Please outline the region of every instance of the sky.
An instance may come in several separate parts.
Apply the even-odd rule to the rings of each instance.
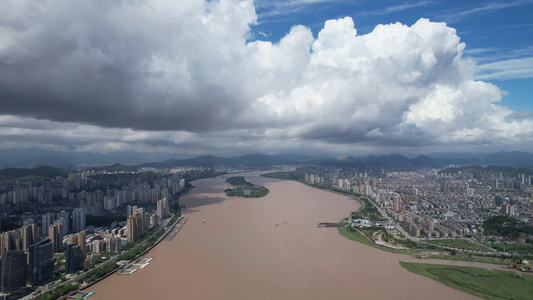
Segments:
[[[533,1],[422,1],[275,0],[239,1],[165,0],[81,1],[59,0],[7,0],[0,3],[0,149],[38,148],[65,151],[87,151],[105,153],[124,150],[229,156],[250,153],[350,154],[355,155],[396,153],[533,151]]]

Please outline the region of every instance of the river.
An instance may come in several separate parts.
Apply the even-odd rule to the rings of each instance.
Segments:
[[[193,182],[195,188],[179,201],[187,206],[183,214],[189,220],[173,240],[160,242],[146,257],[154,257],[150,264],[130,275],[113,275],[86,289],[96,292],[92,299],[311,299],[476,299],[471,295],[449,287],[431,279],[409,272],[400,266],[399,261],[414,261],[408,256],[386,252],[351,241],[338,234],[337,228],[316,228],[317,222],[337,222],[360,206],[354,201],[343,196],[309,187],[297,182],[263,178],[257,173],[243,173],[247,181],[265,186],[271,190],[267,196],[253,199],[228,197],[222,192],[228,186],[224,178],[230,177],[202,179]],[[445,261],[444,263],[477,266],[486,266],[483,264]]]

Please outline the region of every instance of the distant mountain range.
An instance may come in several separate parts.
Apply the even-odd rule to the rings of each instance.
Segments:
[[[197,158],[183,159],[181,160],[173,159],[157,163],[145,163],[140,165],[139,167],[167,168],[178,167],[193,166],[204,167],[216,167],[220,166],[233,167],[268,167],[274,165],[297,165],[304,164],[313,158],[306,156],[278,154],[280,155],[268,155],[260,153],[255,153],[242,156],[226,158],[218,157],[209,155],[196,157]]]
[[[371,167],[404,170],[408,169],[431,168],[444,168],[452,166],[478,165],[483,166],[505,166],[524,167],[533,169],[533,154],[526,152],[502,152],[481,154],[463,153],[432,153],[411,158],[403,155],[370,155],[357,157],[349,156],[341,156],[333,158],[322,158],[293,154],[286,154],[270,155],[258,153],[226,158],[209,155],[194,157],[188,157],[179,159],[175,157],[168,159],[172,155],[167,153],[147,154],[132,152],[115,152],[107,154],[101,154],[88,152],[80,153],[65,153],[54,151],[41,152],[42,157],[36,157],[38,153],[30,153],[31,150],[17,152],[13,150],[9,153],[4,150],[0,150],[0,168],[7,167],[33,168],[46,165],[75,170],[87,169],[117,171],[137,170],[142,167],[165,168],[183,167],[187,166],[210,167],[268,167],[274,165],[311,165],[335,167],[347,167],[360,168]],[[23,154],[33,154],[27,156]]]
[[[158,152],[146,153],[131,151],[118,151],[105,154],[90,152],[67,152],[30,148],[32,149],[0,149],[0,169],[8,167],[31,168],[48,165],[72,169],[82,167],[108,165],[118,163],[128,165],[133,165],[153,161],[161,161],[178,158],[183,159],[193,157],[189,155],[176,153]]]
[[[533,154],[525,152],[506,152],[502,151],[497,153],[483,154],[478,155],[470,153],[434,153],[411,158],[405,156],[392,154],[393,155],[379,155],[381,156],[372,155],[357,157],[347,157],[312,160],[307,163],[336,167],[354,167],[358,168],[371,166],[402,169],[415,168],[445,168],[451,166],[465,166],[470,165],[489,166],[493,165],[506,166],[525,167],[529,168],[533,167]]]

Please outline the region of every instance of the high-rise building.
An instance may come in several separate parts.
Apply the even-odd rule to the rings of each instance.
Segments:
[[[33,243],[35,243],[39,240],[40,236],[39,230],[41,229],[36,225],[38,224],[30,224],[30,225],[32,229]],[[31,244],[30,245],[31,247]]]
[[[71,274],[81,270],[82,260],[82,254],[81,249],[79,245],[70,244],[66,246],[65,261],[65,273],[67,274]]]
[[[127,217],[131,216],[135,211],[136,209],[137,211],[137,206],[135,205],[127,205]]]
[[[344,179],[344,183],[343,187],[345,191],[346,190],[350,191],[351,189],[351,183],[348,179]]]
[[[48,231],[49,225],[53,224],[53,223],[55,219],[55,214],[51,213],[46,213],[42,215],[42,234],[46,236],[48,235]]]
[[[58,213],[58,219],[61,220],[62,224],[62,234],[63,236],[67,236],[69,233],[69,218],[70,220],[69,212],[62,209],[60,213]]]
[[[137,208],[134,212],[134,213],[137,212],[141,215],[141,227],[143,232],[145,231],[144,218],[144,208]]]
[[[503,204],[501,208],[501,212],[510,216],[514,216],[515,214],[515,205],[509,204]]]
[[[21,228],[19,228],[14,230],[13,229],[14,234],[15,246],[15,250],[24,250],[23,247],[22,231]]]
[[[15,232],[13,231],[8,231],[1,234],[1,242],[2,246],[0,250],[2,250],[0,252],[3,253],[5,251],[16,250],[15,236]]]
[[[128,243],[134,242],[141,238],[142,234],[143,234],[142,219],[142,214],[138,211],[137,211],[127,219],[127,237]]]
[[[338,178],[337,183],[339,189],[343,189],[344,187],[344,181],[343,179],[339,179]]]
[[[496,195],[495,198],[495,204],[497,207],[501,207],[503,203],[504,199],[502,196],[498,195]]]
[[[446,181],[441,183],[441,192],[448,193],[451,191],[451,186],[450,182]]]
[[[142,231],[143,233],[147,231],[150,226],[150,218],[149,220],[150,214],[144,211],[146,210],[143,208],[137,208],[136,211],[137,211],[141,214],[142,218],[141,217],[142,227]]]
[[[434,231],[434,228],[435,226],[433,221],[432,220],[428,220],[427,223],[427,230],[431,235]]]
[[[151,214],[147,212],[144,212],[143,215],[143,233],[147,231],[151,226],[150,219]],[[156,223],[157,225],[157,222]]]
[[[377,180],[374,176],[373,179],[372,177],[370,183],[372,187],[372,188],[376,188],[377,186]]]
[[[54,253],[58,253],[63,251],[62,232],[62,226],[61,222],[57,222],[49,226],[48,231],[48,236],[51,241],[52,241]]]
[[[86,236],[85,232],[80,232],[78,235],[78,241],[77,245],[81,246],[80,247],[82,258],[82,259],[86,258]]]
[[[398,213],[401,213],[402,211],[402,205],[400,195],[398,193],[394,193],[393,196],[393,210]]]
[[[22,250],[26,250],[27,249],[38,240],[38,236],[37,227],[35,224],[28,224],[30,225],[26,225],[21,228],[22,234],[22,241],[23,245],[22,246]]]
[[[364,187],[365,195],[370,196],[372,193],[372,189],[371,185],[367,184],[365,184]]]
[[[46,238],[30,246],[29,253],[29,275],[31,284],[35,286],[42,285],[51,282],[54,278],[54,255],[53,242],[48,238]]]
[[[86,217],[84,208],[79,208],[75,209],[72,213],[72,217],[73,221],[72,223],[73,233],[76,233],[85,230],[86,224]]]
[[[159,218],[161,220],[168,217],[169,215],[169,207],[167,198],[160,199],[162,200],[157,201],[157,215]]]
[[[157,223],[157,216],[155,215],[150,215],[148,216],[149,226],[155,226]]]
[[[77,234],[73,234],[69,236],[68,240],[68,244],[78,244],[78,236]]]
[[[112,237],[107,237],[104,239],[105,245],[105,251],[110,252],[118,252],[122,250],[121,239],[120,237],[116,237],[110,236]]]
[[[164,219],[163,218],[162,203],[161,200],[158,200],[157,203],[156,210],[156,214],[159,219],[160,220]]]
[[[27,260],[27,256],[24,251],[20,250],[14,250],[10,251],[2,252],[1,259],[1,292],[8,293],[16,291],[26,286],[28,271]]]

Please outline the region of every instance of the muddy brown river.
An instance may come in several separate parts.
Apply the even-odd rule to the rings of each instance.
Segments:
[[[389,253],[351,241],[339,235],[336,228],[316,228],[317,222],[337,222],[358,208],[358,203],[343,196],[312,188],[297,182],[276,180],[259,177],[257,173],[243,173],[247,180],[255,184],[264,185],[271,190],[267,197],[252,199],[226,197],[223,191],[227,186],[224,178],[203,179],[193,182],[194,190],[180,200],[188,208],[182,213],[189,220],[173,240],[160,242],[146,257],[154,257],[150,264],[130,275],[113,275],[86,289],[97,292],[91,299],[322,299],[472,299],[476,297],[444,285],[431,279],[409,272],[401,267],[398,261],[415,261],[410,256]],[[445,261],[443,263],[476,266],[486,266],[483,264]]]

